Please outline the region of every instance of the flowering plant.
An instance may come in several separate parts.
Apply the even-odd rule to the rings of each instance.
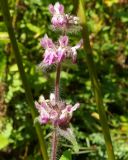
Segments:
[[[43,59],[39,66],[44,67],[48,67],[51,65],[55,64],[56,66],[56,73],[55,88],[55,92],[50,94],[50,99],[45,100],[44,96],[40,96],[39,101],[34,103],[39,113],[39,115],[37,118],[40,124],[45,124],[49,123],[53,126],[52,145],[52,151],[51,160],[55,160],[56,158],[58,140],[58,136],[60,135],[64,137],[74,144],[75,146],[76,142],[75,137],[72,130],[69,126],[70,121],[72,117],[74,111],[80,107],[80,103],[76,103],[73,107],[72,105],[65,102],[64,100],[62,101],[59,94],[59,85],[61,69],[61,65],[63,61],[65,61],[70,58],[74,64],[75,62],[76,64],[77,54],[77,49],[81,48],[82,43],[82,39],[74,46],[73,47],[69,45],[69,38],[67,35],[69,28],[71,31],[71,28],[75,25],[79,26],[79,19],[78,17],[67,14],[64,13],[64,6],[58,2],[56,2],[55,5],[50,4],[49,6],[49,10],[52,15],[52,19],[51,21],[53,30],[58,29],[62,32],[62,34],[59,38],[58,42],[54,43],[52,39],[47,36],[49,35],[45,34],[44,36],[41,40],[40,43],[43,48],[44,48],[44,52]]]

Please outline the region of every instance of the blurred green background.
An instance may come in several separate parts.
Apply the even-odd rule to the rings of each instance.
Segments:
[[[128,160],[128,0],[107,0],[101,1],[89,0],[85,0],[86,3],[85,8],[90,36],[90,41],[93,51],[93,56],[95,61],[99,79],[102,85],[102,90],[103,100],[107,116],[113,142],[115,155],[117,160]],[[3,17],[0,10],[0,160],[40,160],[42,159],[33,122],[31,118],[30,109],[27,105],[24,91],[9,38],[6,27],[3,21]],[[61,98],[65,99],[73,104],[79,101],[81,105],[80,109],[75,112],[72,120],[72,124],[80,149],[79,153],[74,153],[71,144],[63,139],[60,139],[60,144],[58,157],[62,154],[63,150],[69,149],[71,151],[73,160],[106,160],[106,155],[105,146],[99,119],[99,117],[91,85],[84,51],[81,49],[78,53],[78,57],[77,64],[73,64],[69,61],[63,64],[63,70],[61,76],[60,88],[61,92]],[[13,26],[22,58],[25,71],[35,100],[42,94],[48,99],[50,93],[54,91],[55,68],[54,66],[42,72],[43,71],[37,69],[37,65],[42,61],[43,50],[40,45],[40,40],[46,32],[52,39],[57,40],[59,33],[56,33],[51,30],[50,22],[51,16],[48,10],[48,4],[57,2],[54,0],[9,0],[10,13],[11,13]],[[50,152],[50,141],[49,137],[50,129],[50,125],[42,126],[49,152]],[[66,13],[73,13],[73,6],[72,1],[61,0],[60,2],[64,4]],[[81,39],[81,33],[77,33],[76,35],[70,34],[70,44],[73,45]]]

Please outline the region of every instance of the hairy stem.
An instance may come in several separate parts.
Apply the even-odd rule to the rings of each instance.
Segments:
[[[58,63],[57,66],[56,70],[56,74],[55,87],[55,101],[58,102],[60,98],[60,97],[59,93],[60,95],[59,90],[60,77],[61,69],[61,63]]]
[[[60,96],[59,93],[60,95],[59,90],[60,79],[61,67],[61,63],[58,63],[56,68],[56,72],[55,87],[55,102],[59,102],[60,98]],[[51,160],[56,160],[57,148],[58,138],[56,126],[54,124],[54,129],[52,137],[52,147]]]
[[[56,160],[57,154],[58,138],[57,131],[56,127],[55,127],[53,132],[52,141],[52,149],[51,160]]]
[[[11,42],[15,56],[18,67],[22,82],[24,86],[26,98],[29,106],[30,108],[31,114],[34,121],[35,117],[37,117],[35,109],[31,90],[29,86],[23,66],[22,61],[22,57],[21,57],[17,43],[14,32],[12,25],[12,24],[9,11],[7,0],[0,0],[0,4],[3,14],[6,26],[7,26],[8,31]],[[42,155],[44,159],[44,160],[48,160],[48,157],[46,148],[43,135],[42,136],[42,131],[39,124],[35,124],[35,127],[39,142]]]
[[[84,44],[84,49],[86,53],[86,58],[89,71],[89,72],[91,79],[95,96],[96,102],[99,112],[100,120],[102,127],[104,137],[107,151],[108,156],[108,160],[115,160],[115,158],[112,143],[111,139],[108,125],[106,116],[105,111],[103,104],[102,94],[101,92],[100,83],[98,79],[95,65],[93,61],[92,50],[90,45],[89,38],[88,29],[86,23],[86,18],[84,10],[84,2],[83,0],[79,0],[79,4],[78,15],[80,19],[82,27],[82,32]]]

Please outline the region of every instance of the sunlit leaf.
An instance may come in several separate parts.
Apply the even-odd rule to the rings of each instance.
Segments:
[[[72,160],[71,152],[67,150],[68,151],[65,151],[59,160]]]

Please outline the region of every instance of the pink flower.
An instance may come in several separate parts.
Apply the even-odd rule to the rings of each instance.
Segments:
[[[54,27],[56,28],[59,27],[57,28],[65,27],[67,23],[67,20],[65,16],[61,15],[55,15],[53,16],[51,21]]]
[[[69,40],[67,36],[61,36],[59,40],[59,42],[60,46],[59,46],[57,54],[58,56],[58,61],[60,62],[67,58],[71,58],[74,64],[75,63],[76,63],[77,54],[77,50],[82,46],[83,42],[83,40],[80,40],[80,41],[77,45],[72,47],[68,45],[68,42]]]
[[[45,49],[43,62],[45,66],[53,64],[56,62],[57,58],[56,50],[55,45],[52,40],[53,39],[50,39],[46,34],[42,39],[40,43],[41,43],[41,46]]]
[[[59,125],[64,125],[69,123],[71,118],[72,118],[72,115],[74,111],[78,108],[79,108],[80,104],[78,103],[77,102],[74,106],[70,105],[68,105],[65,107],[66,108],[62,110],[59,118]]]
[[[39,113],[39,115],[38,119],[41,124],[52,123],[54,125],[62,126],[65,125],[69,124],[70,121],[72,117],[73,112],[78,108],[79,108],[80,104],[78,103],[77,103],[73,106],[60,101],[61,102],[55,102],[55,95],[52,93],[50,96],[50,100],[45,100],[44,98],[38,102],[35,102],[35,105]]]
[[[49,10],[52,15],[52,19],[51,21],[54,29],[55,29],[59,28],[58,29],[66,31],[68,29],[73,28],[74,25],[79,25],[79,18],[75,16],[67,14],[64,13],[64,6],[58,2],[56,2],[55,5],[50,4],[49,6]]]
[[[35,102],[35,105],[38,110],[38,111],[40,115],[38,118],[39,122],[42,124],[44,124],[48,122],[50,117],[49,118],[49,113],[46,111],[47,105],[45,102],[43,102],[40,104],[37,102]]]
[[[66,56],[67,49],[68,41],[68,37],[66,36],[61,36],[59,39],[59,45],[60,45],[57,52],[58,58],[59,63],[60,62],[64,60]]]
[[[51,21],[54,27],[65,27],[65,26],[67,23],[67,19],[65,14],[64,13],[64,6],[58,2],[56,2],[54,6],[51,4],[49,6],[49,10],[52,15],[53,16]]]
[[[46,66],[50,66],[50,65],[59,63],[63,61],[67,58],[71,58],[74,64],[76,62],[77,54],[77,48],[78,50],[81,46],[83,42],[82,40],[75,46],[71,47],[70,45],[69,47],[69,41],[68,36],[64,35],[66,36],[60,36],[60,37],[57,43],[54,44],[52,40],[53,39],[51,39],[46,35],[42,38],[41,43],[42,46],[45,50],[44,54],[43,58],[44,57],[42,62],[41,65]]]
[[[68,36],[64,35],[66,36],[60,36],[59,41],[60,46],[62,47],[66,47],[68,44],[68,40],[69,42]]]
[[[45,65],[50,65],[55,63],[58,57],[56,53],[56,50],[51,48],[49,48],[45,50],[43,62]]]
[[[62,62],[65,58],[66,54],[66,50],[60,47],[59,47],[57,52],[58,58],[58,62]]]
[[[45,35],[41,40],[40,42],[42,47],[46,49],[47,48],[53,48],[54,46],[54,42],[53,44],[52,39],[50,39],[47,35],[46,33]]]
[[[71,46],[72,55],[72,59],[73,63],[76,63],[77,53],[77,49],[78,49],[82,46],[83,42],[82,38],[80,41],[76,46],[72,47]]]
[[[57,56],[58,54],[58,61],[60,62],[64,60],[66,58],[71,58],[74,64],[76,62],[77,54],[77,50],[82,46],[83,42],[83,40],[80,40],[80,41],[76,46],[70,47],[68,44],[69,41],[68,36],[61,36],[59,39],[59,43],[60,45],[58,49]]]

